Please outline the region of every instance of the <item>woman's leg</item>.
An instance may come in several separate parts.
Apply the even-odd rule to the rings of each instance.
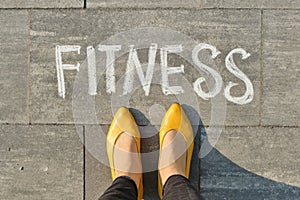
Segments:
[[[125,132],[120,135],[116,141],[114,149],[114,163],[116,179],[114,180],[112,184],[104,193],[99,199],[102,200],[116,200],[120,199],[129,200],[136,200],[138,196],[138,188],[141,178],[142,174],[142,166],[141,161],[139,155],[137,151],[137,146],[135,141],[133,137],[128,133]]]
[[[167,180],[163,188],[163,200],[204,200],[204,198],[199,195],[197,191],[191,184],[189,180],[185,177],[181,175],[171,175]]]
[[[163,200],[197,200],[202,199],[197,192],[197,191],[191,184],[189,180],[185,177],[186,161],[186,149],[187,151],[186,143],[182,135],[176,131],[170,130],[166,135],[163,141],[162,148],[160,156],[159,165],[159,171],[163,188]]]
[[[135,183],[130,177],[124,176],[120,176],[114,180],[112,184],[104,193],[99,199],[100,200],[133,200],[137,199],[138,195],[137,188]]]

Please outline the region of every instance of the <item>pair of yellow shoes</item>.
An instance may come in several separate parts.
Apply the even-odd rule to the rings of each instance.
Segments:
[[[160,149],[162,149],[163,140],[165,136],[169,131],[174,130],[180,133],[184,137],[186,144],[187,148],[186,161],[186,177],[188,178],[189,176],[192,154],[194,146],[194,138],[192,128],[190,123],[186,115],[181,107],[178,103],[173,103],[170,107],[166,113],[160,128],[159,137],[160,145]],[[130,112],[127,108],[122,107],[116,113],[109,129],[107,136],[107,152],[110,164],[111,172],[113,181],[116,177],[113,158],[114,148],[116,142],[119,136],[124,132],[130,133],[134,138],[137,145],[137,149],[140,154],[140,133],[137,125],[134,118]],[[143,195],[143,186],[142,179],[141,177],[138,193],[138,200],[141,200]],[[161,178],[158,172],[158,192],[161,199],[162,197],[162,187]]]

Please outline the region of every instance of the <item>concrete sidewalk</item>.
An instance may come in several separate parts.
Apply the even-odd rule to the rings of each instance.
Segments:
[[[184,90],[195,92],[182,94],[179,99],[183,103],[194,128],[195,146],[191,176],[191,181],[207,199],[300,199],[300,101],[300,1],[260,0],[243,1],[239,0],[190,0],[186,1],[174,0],[170,1],[152,0],[125,0],[121,3],[115,0],[103,0],[27,1],[5,0],[0,3],[0,161],[0,199],[71,199],[94,200],[111,184],[110,169],[102,163],[107,163],[105,149],[105,136],[101,132],[106,133],[113,116],[113,112],[120,106],[125,106],[119,99],[126,98],[143,135],[143,153],[158,151],[158,141],[157,134],[163,113],[171,103],[178,100],[176,95],[165,95],[159,84],[151,84],[149,96],[145,96],[145,89],[136,81],[138,88],[131,95],[117,96],[125,87],[124,81],[131,41],[141,42],[142,38],[118,38],[125,43],[115,43],[122,46],[123,55],[115,61],[116,94],[107,93],[107,74],[97,75],[101,79],[97,86],[97,95],[90,96],[89,67],[87,63],[88,47],[95,47],[111,37],[137,28],[156,27],[166,30],[174,30],[199,44],[203,42],[216,48],[220,53],[216,58],[204,63],[220,75],[223,85],[219,94],[214,98],[206,100],[194,91],[193,85],[200,76],[208,76],[198,71],[191,62],[192,54],[188,41],[182,41],[183,49],[189,52],[185,58],[171,54],[167,59],[169,67],[177,67],[184,64],[184,72],[180,73],[189,84],[184,86],[178,81],[179,73],[170,75],[169,80],[170,85],[183,86]],[[62,54],[62,63],[72,65],[80,64],[79,70],[63,70],[64,76],[65,98],[59,95],[59,80],[57,45],[64,49],[65,44],[74,49]],[[234,103],[224,94],[225,88],[231,82],[239,84],[230,89],[230,96],[241,97],[249,90],[241,77],[247,77],[253,86],[253,99],[247,103]],[[205,141],[212,141],[209,130],[214,125],[221,127],[222,133],[209,154],[199,160],[198,152]],[[156,192],[157,171],[145,173],[144,182],[146,186],[144,199],[158,199]],[[227,56],[236,48],[241,48],[251,55],[243,60],[242,55],[234,55],[232,59],[243,74],[239,77],[228,70]],[[149,49],[141,49],[137,51],[145,75],[147,68]],[[155,71],[161,71],[162,60],[159,49],[163,47],[163,43],[158,43]],[[91,113],[80,105],[87,105],[93,108],[98,119],[89,118]],[[179,45],[178,40],[174,35],[167,35],[165,41],[174,41],[174,45]],[[144,159],[145,167],[156,166],[156,161]],[[89,104],[81,95],[95,100],[94,105]],[[82,74],[83,81],[76,85],[78,74]],[[152,38],[148,40],[149,46],[156,41]],[[199,104],[199,110],[188,103]],[[134,81],[139,80],[135,70]],[[226,121],[221,119],[225,113]],[[226,105],[225,110],[220,102]]]

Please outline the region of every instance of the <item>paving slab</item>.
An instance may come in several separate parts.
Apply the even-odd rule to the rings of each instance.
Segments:
[[[263,112],[262,121],[263,125],[288,126],[300,126],[300,106],[299,102],[300,94],[300,79],[299,81],[300,73],[300,60],[299,56],[300,52],[300,41],[299,37],[300,25],[300,11],[265,11],[263,21],[263,33],[264,37],[263,42]]]
[[[84,0],[63,0],[65,1],[57,0],[2,0],[2,1],[0,4],[0,8],[83,8],[84,4]]]
[[[28,11],[9,11],[7,10],[0,13],[0,23],[1,27],[0,36],[0,90],[0,123],[28,123],[28,114],[27,110],[28,100],[28,51]]]
[[[50,126],[46,125],[40,126],[30,126],[0,125],[0,136],[1,140],[0,149],[0,199],[48,199],[74,199],[83,200],[83,146],[79,139],[78,135],[73,126]]]
[[[112,182],[110,169],[108,164],[108,160],[107,156],[106,151],[105,135],[108,129],[108,126],[93,125],[89,126],[85,126],[85,170],[84,168],[85,174],[85,200],[95,200],[99,198],[103,193],[111,184]]]
[[[201,193],[208,199],[297,199],[300,193],[299,170],[299,142],[300,138],[299,133],[299,128],[248,128],[226,128],[219,139],[217,144],[213,150],[206,157],[201,160],[200,181]]]
[[[199,8],[200,6],[200,1],[198,0],[188,0],[184,1],[176,0],[164,0],[166,1],[160,0],[146,0],[142,1],[138,0],[128,0],[120,2],[121,1],[113,0],[87,0],[87,8],[107,8],[105,7],[114,8],[130,8],[134,7],[143,8]]]
[[[101,78],[97,86],[97,95],[85,98],[88,94],[88,69],[86,64],[87,46],[95,46],[118,33],[136,28],[154,27],[167,28],[166,33],[171,29],[195,40],[195,44],[206,43],[216,46],[221,53],[215,60],[215,66],[210,66],[220,73],[225,86],[231,81],[239,84],[230,90],[232,96],[242,96],[245,92],[245,84],[226,69],[224,64],[226,55],[232,50],[239,47],[244,49],[252,55],[247,59],[243,61],[240,55],[234,55],[234,60],[239,68],[244,72],[252,83],[254,88],[254,98],[249,104],[240,105],[226,101],[223,95],[223,88],[219,94],[219,98],[227,105],[226,125],[259,125],[260,75],[260,12],[255,10],[240,11],[228,10],[203,10],[199,11],[175,10],[124,10],[120,11],[90,10],[34,10],[31,15],[30,33],[31,37],[31,98],[30,102],[32,123],[71,123],[92,124],[109,124],[117,107],[126,105],[139,111],[138,118],[143,118],[142,114],[155,125],[159,125],[161,117],[170,104],[176,101],[187,104],[192,101],[199,103],[201,119],[205,125],[209,125],[211,118],[211,108],[214,101],[204,100],[194,92],[188,93],[194,89],[192,85],[202,74],[187,60],[191,60],[193,46],[186,46],[187,58],[183,59],[175,55],[170,57],[169,66],[185,65],[185,72],[182,76],[174,74],[170,76],[170,85],[180,85],[187,80],[185,92],[180,98],[174,95],[164,95],[161,90],[159,75],[154,77],[159,78],[158,83],[151,86],[150,95],[146,96],[139,82],[134,85],[140,87],[129,96],[120,97],[116,94],[122,92],[128,56],[129,45],[142,41],[129,36],[125,38],[119,37],[117,41],[123,44],[122,52],[123,56],[119,57],[115,64],[115,75],[117,92],[114,96],[107,93],[105,74],[101,76],[97,74]],[[68,71],[64,69],[65,87],[66,91],[64,99],[58,95],[58,85],[55,57],[55,45],[79,45],[81,49],[80,54],[76,52],[63,53],[63,64],[76,64],[78,61],[81,65],[79,72],[75,70]],[[184,40],[176,41],[179,37],[169,35],[150,39],[151,32],[144,35],[149,48],[153,40],[160,39],[158,47],[162,47],[164,41],[168,41],[172,44],[191,44]],[[139,58],[143,64],[147,62],[148,50],[140,49],[138,53]],[[215,109],[212,118],[221,114],[218,109],[224,109],[222,104],[214,103]],[[72,96],[74,92],[79,104],[73,102],[76,109],[72,110]],[[155,70],[161,72],[158,52]],[[75,75],[82,75],[82,82],[78,83]],[[139,120],[143,125],[147,125],[147,120]],[[84,114],[88,107],[92,107],[90,111]],[[98,119],[91,117],[96,112]],[[77,89],[72,89],[77,81]],[[153,115],[159,114],[159,117],[153,117]],[[136,74],[134,80],[138,81]],[[74,112],[77,116],[73,119]],[[208,63],[214,61],[208,59]],[[154,123],[152,118],[157,119]]]
[[[296,0],[288,0],[284,1],[278,0],[250,0],[246,1],[240,0],[203,0],[202,3],[202,7],[205,8],[290,8],[294,9],[296,8],[300,8],[300,2]]]
[[[111,184],[111,174],[106,153],[105,136],[109,127],[106,125],[89,125],[85,127],[85,200],[96,200]],[[157,172],[159,145],[158,135],[157,135],[159,127],[153,127],[139,126],[142,138],[141,146],[143,169],[144,172],[143,176],[144,190],[144,199],[158,199],[157,190]],[[200,131],[195,127],[193,127],[195,132],[195,145],[191,168],[190,179],[195,188],[199,188],[199,161],[198,157],[200,140]]]

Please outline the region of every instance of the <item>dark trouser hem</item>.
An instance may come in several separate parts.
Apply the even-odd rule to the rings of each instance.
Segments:
[[[124,176],[120,176],[114,180],[112,184],[104,193],[99,199],[100,200],[136,200],[138,196],[138,192],[137,187],[135,183],[130,177]]]
[[[181,175],[174,175],[169,177],[163,187],[163,200],[204,200],[204,198],[199,195],[197,191],[191,184],[189,180],[185,177]]]
[[[204,200],[204,198],[200,196],[195,188],[191,184],[189,180],[183,176],[179,175],[173,175],[168,178],[163,188],[163,200]],[[134,181],[130,177],[122,176],[115,179],[112,184],[104,193],[98,200],[136,200],[138,197],[138,192],[137,187]]]

